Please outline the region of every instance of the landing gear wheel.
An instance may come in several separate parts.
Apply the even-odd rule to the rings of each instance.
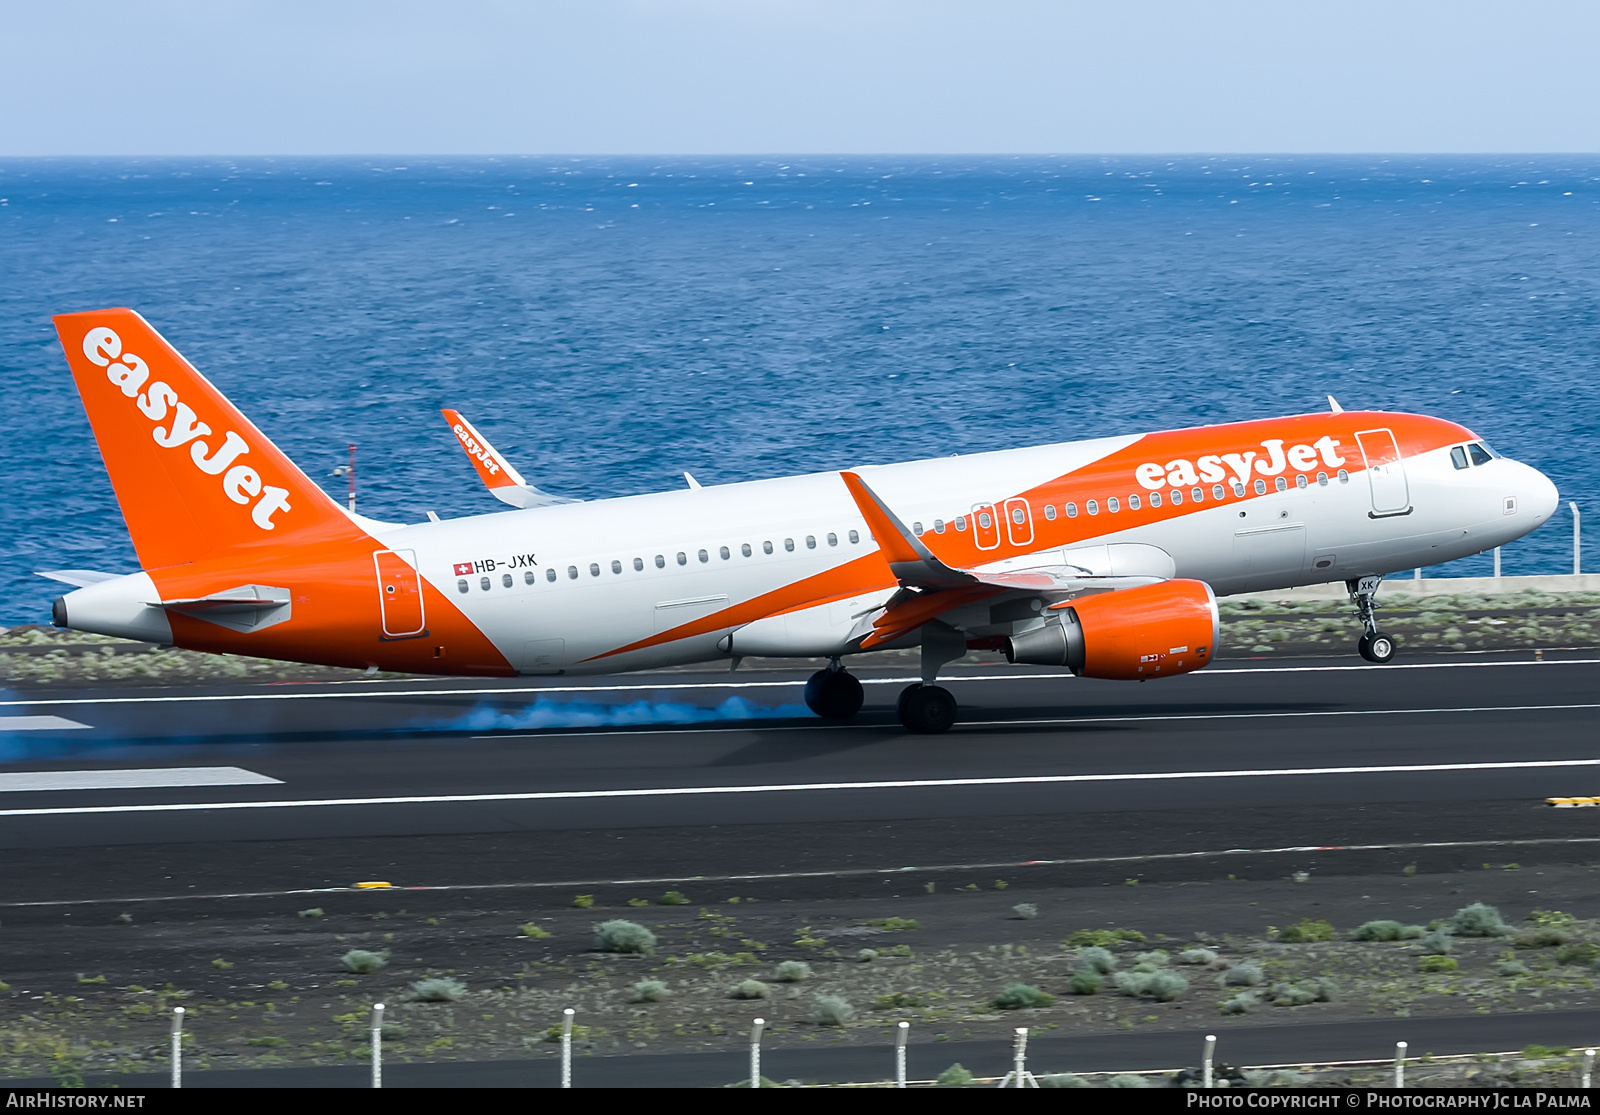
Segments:
[[[864,697],[862,687],[858,679],[844,670],[822,670],[812,675],[807,681],[804,693],[805,703],[815,714],[824,719],[839,721],[848,721],[856,715],[862,706]]]
[[[1358,643],[1358,651],[1365,660],[1377,664],[1386,664],[1393,659],[1397,648],[1393,637],[1383,632],[1373,632],[1362,636]]]
[[[957,705],[952,695],[942,687],[918,684],[907,687],[900,695],[897,710],[900,721],[910,731],[920,734],[937,734],[947,731],[955,723],[957,716]]]

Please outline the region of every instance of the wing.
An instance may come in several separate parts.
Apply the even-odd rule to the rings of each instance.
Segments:
[[[953,568],[936,557],[856,472],[844,472],[840,475],[902,588],[881,611],[862,619],[852,637],[863,651],[903,638],[929,621],[967,605],[984,602],[1003,603],[1002,597],[1040,598],[1042,608],[1061,608],[1078,596],[1160,582],[1172,576],[1170,558],[1153,547],[1124,546],[1120,549],[1156,551],[1166,562],[1144,562],[1151,570],[1119,574],[1106,546],[1062,555],[1071,563],[992,571]],[[1084,565],[1070,561],[1074,556],[1084,556]]]
[[[525,508],[580,502],[576,500],[554,496],[528,484],[517,470],[457,411],[445,407],[441,412],[457,437],[485,486],[494,497],[514,507]]]

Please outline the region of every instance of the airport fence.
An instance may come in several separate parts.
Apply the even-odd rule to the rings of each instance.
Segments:
[[[1367,1068],[1392,1064],[1392,1088],[1405,1089],[1408,1063],[1413,1061],[1406,1041],[1398,1041],[1391,1060],[1303,1061],[1280,1064],[1249,1066],[1248,1072]],[[1028,1027],[1014,1028],[1012,1067],[1004,1076],[969,1076],[958,1083],[1017,1088],[1041,1088],[1038,1076],[1028,1068]],[[904,1088],[957,1082],[934,1079],[909,1080],[907,1076],[907,1048],[911,1023],[899,1021],[895,1030],[892,1079],[851,1082],[835,1086]],[[1230,1081],[1217,1076],[1217,1036],[1205,1036],[1198,1074],[1186,1082],[1186,1086],[1207,1089],[1230,1086]],[[383,1088],[382,1030],[385,1005],[375,1002],[370,1015],[370,1087]],[[748,1078],[738,1085],[756,1088],[773,1085],[762,1076],[762,1038],[766,1023],[759,1016],[753,1020],[749,1040]],[[572,1044],[575,1009],[564,1009],[560,1026],[560,1088],[574,1087]],[[1114,1077],[1166,1078],[1192,1071],[1184,1069],[1091,1070],[1071,1074],[1086,1083]],[[180,1006],[173,1009],[171,1032],[171,1088],[182,1088],[182,1040],[185,1009]],[[1504,1060],[1524,1056],[1523,1051],[1427,1056],[1424,1061],[1431,1066],[1487,1060]],[[1591,1090],[1597,1049],[1584,1049],[1576,1086]],[[1235,1077],[1246,1069],[1234,1068]]]

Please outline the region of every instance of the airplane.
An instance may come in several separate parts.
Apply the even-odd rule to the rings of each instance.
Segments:
[[[1557,488],[1539,471],[1501,456],[1465,426],[1425,415],[1340,409],[1264,420],[1105,438],[700,487],[583,502],[563,501],[528,484],[459,413],[445,415],[491,489],[514,510],[403,525],[359,516],[325,494],[134,310],[108,309],[53,318],[142,569],[127,576],[73,569],[44,574],[79,587],[53,602],[55,626],[212,652],[409,673],[492,676],[611,673],[756,656],[827,659],[805,685],[806,704],[822,718],[844,723],[862,708],[862,689],[845,660],[870,649],[919,648],[920,678],[900,692],[897,717],[910,732],[941,733],[958,720],[956,700],[936,682],[941,669],[976,648],[1001,651],[1011,663],[1058,666],[1084,677],[1144,681],[1199,670],[1215,659],[1220,632],[1216,596],[1343,580],[1355,605],[1361,657],[1378,665],[1392,660],[1397,642],[1377,625],[1375,596],[1385,574],[1483,552],[1536,530],[1557,507]]]

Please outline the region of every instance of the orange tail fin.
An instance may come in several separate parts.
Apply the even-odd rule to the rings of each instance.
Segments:
[[[53,319],[142,566],[149,569],[202,560],[240,546],[341,536],[360,531],[344,512],[138,314],[126,308],[60,315]]]

